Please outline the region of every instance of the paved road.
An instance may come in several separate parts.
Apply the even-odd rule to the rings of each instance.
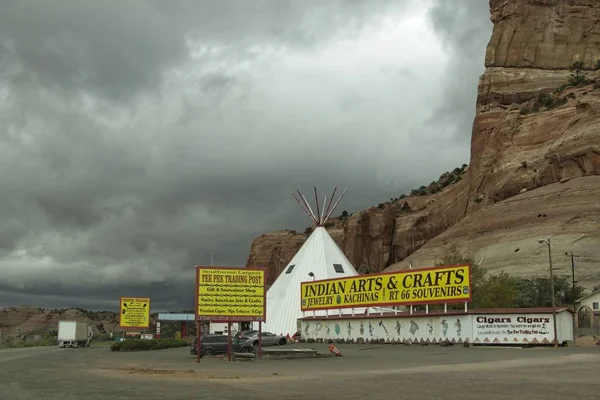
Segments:
[[[600,348],[541,348],[529,349],[384,345],[339,345],[345,357],[320,359],[244,361],[229,363],[220,359],[206,359],[197,364],[186,348],[151,352],[113,353],[104,348],[61,349],[55,348],[39,348],[0,350],[0,399],[4,400],[141,399],[243,399],[247,400],[292,399],[358,399],[371,400],[405,398],[418,400],[441,399],[471,400],[520,399],[534,400],[597,399],[600,388],[597,372],[600,368]],[[311,346],[326,351],[326,345],[316,344]]]

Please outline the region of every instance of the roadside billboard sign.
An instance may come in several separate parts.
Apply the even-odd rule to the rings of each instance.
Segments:
[[[444,266],[387,273],[360,275],[351,277],[301,282],[301,311],[365,307],[375,307],[426,304],[466,302],[471,302],[471,267],[467,264],[462,265]]]
[[[232,322],[253,321],[266,322],[266,268],[236,268],[230,267],[196,266],[196,308],[195,312],[197,321],[209,321]]]
[[[150,324],[150,298],[132,297],[120,297],[120,309],[119,313],[120,321],[120,329],[148,329]]]

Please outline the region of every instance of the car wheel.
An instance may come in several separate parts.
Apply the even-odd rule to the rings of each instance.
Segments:
[[[249,353],[251,352],[249,347],[245,346],[241,348],[240,351],[242,353]]]
[[[214,355],[214,351],[211,349],[206,349],[202,351],[202,354],[205,355]]]
[[[259,343],[258,341],[254,341],[253,344],[253,346],[257,347]]]
[[[279,342],[279,345],[285,345],[287,342],[288,341],[284,338],[281,338]]]

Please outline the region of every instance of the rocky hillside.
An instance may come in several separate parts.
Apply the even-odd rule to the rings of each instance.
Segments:
[[[85,322],[92,325],[96,337],[101,337],[111,332],[116,333],[120,331],[118,317],[117,313],[107,311],[95,312],[76,308],[58,309],[46,309],[35,307],[22,306],[16,307],[0,308],[0,330],[2,338],[15,337],[27,338],[36,335],[44,335],[48,333],[56,334],[58,327],[58,321],[63,320],[71,320]],[[151,326],[155,326],[155,321],[152,317]]]
[[[581,256],[577,259],[577,278],[585,288],[600,283],[600,139],[600,84],[596,80],[600,75],[600,2],[593,0],[490,0],[491,19],[495,26],[486,51],[486,70],[478,85],[477,113],[473,125],[469,166],[450,184],[436,190],[416,189],[411,196],[386,202],[359,213],[335,220],[328,230],[359,272],[405,269],[410,259],[416,267],[430,266],[452,245],[480,259],[483,267],[523,275],[545,274],[547,270],[547,249],[538,244],[539,237],[551,237],[555,264],[560,273],[570,273],[570,259],[563,253],[571,251]],[[253,241],[247,265],[269,266],[273,280],[306,239],[308,234],[284,231],[265,234]]]

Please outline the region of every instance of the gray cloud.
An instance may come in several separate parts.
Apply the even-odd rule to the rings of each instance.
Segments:
[[[441,58],[436,37],[423,26],[424,3],[417,1],[240,1],[172,2],[39,2],[35,7],[25,2],[2,2],[0,18],[0,182],[0,271],[0,305],[23,303],[45,306],[70,305],[104,308],[116,304],[120,295],[150,295],[157,309],[190,308],[193,303],[193,265],[208,262],[213,251],[217,265],[244,265],[253,238],[272,229],[303,229],[310,224],[289,193],[297,188],[309,192],[315,184],[325,196],[336,185],[350,188],[338,211],[356,211],[403,193],[468,160],[468,142],[456,142],[454,135],[469,136],[465,130],[472,122],[477,71],[482,69],[485,43],[462,44],[463,31],[468,24],[486,37],[488,14],[462,22],[444,17],[457,11],[437,7],[430,14],[439,38],[447,44]],[[464,85],[455,82],[452,70],[464,75]],[[439,110],[447,130],[439,130]],[[455,112],[443,107],[448,104],[460,104]]]
[[[433,27],[443,42],[447,52],[450,56],[450,62],[448,68],[444,71],[443,84],[444,101],[437,107],[433,123],[439,127],[450,127],[453,131],[452,140],[457,140],[465,144],[470,143],[472,121],[475,116],[475,108],[479,76],[485,71],[485,49],[491,36],[493,25],[490,20],[489,12],[489,1],[483,0],[463,0],[451,2],[444,0],[434,0],[434,6],[429,13],[430,19]]]

